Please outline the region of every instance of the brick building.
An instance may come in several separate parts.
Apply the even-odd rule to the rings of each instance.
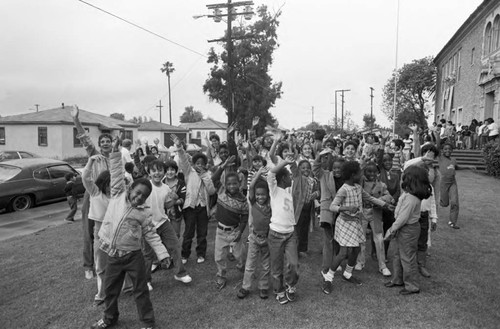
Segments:
[[[455,33],[445,46],[437,55],[434,60],[437,68],[437,78],[435,108],[435,121],[443,118],[458,124],[469,125],[472,119],[482,120],[491,117],[496,121],[500,121],[499,105],[500,95],[500,0],[484,0]]]

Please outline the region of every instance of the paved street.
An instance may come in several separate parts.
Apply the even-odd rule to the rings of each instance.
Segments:
[[[52,226],[65,225],[72,225],[64,221],[64,217],[69,210],[68,205],[66,201],[59,202],[40,206],[21,212],[4,213],[0,214],[0,241],[6,240],[13,237],[31,234]],[[79,202],[78,211],[75,217],[77,221],[74,225],[78,225],[81,218],[81,199]]]

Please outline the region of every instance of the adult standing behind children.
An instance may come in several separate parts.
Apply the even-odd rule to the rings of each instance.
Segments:
[[[88,157],[96,156],[92,166],[92,179],[95,181],[101,172],[109,169],[109,157],[112,147],[112,135],[105,133],[101,134],[98,139],[98,145],[100,148],[100,153],[96,148],[86,131],[79,120],[79,109],[77,105],[74,105],[71,109],[71,114],[78,133],[77,137],[86,150]],[[85,275],[86,279],[92,279],[94,276],[94,252],[93,248],[94,240],[94,221],[89,220],[88,216],[90,207],[90,194],[86,191],[84,195],[82,206],[83,241],[83,264],[85,271]]]

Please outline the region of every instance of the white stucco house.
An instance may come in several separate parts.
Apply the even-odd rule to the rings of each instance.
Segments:
[[[189,131],[188,129],[154,121],[148,121],[150,122],[141,123],[138,129],[138,135],[139,139],[148,141],[149,144],[152,145],[155,138],[159,139],[161,144],[162,144],[168,148],[173,145],[170,135],[172,134],[176,135],[179,139],[183,140],[189,143]]]
[[[216,134],[220,137],[221,142],[227,141],[227,123],[219,122],[215,120],[209,118],[198,122],[188,123],[181,123],[180,126],[181,127],[189,130],[191,143],[195,143],[201,146],[200,142],[211,135]]]
[[[66,159],[72,157],[85,156],[86,152],[83,148],[78,138],[71,114],[72,106],[62,106],[62,107],[31,113],[0,117],[0,150],[18,150],[31,152],[44,157],[59,159]],[[79,119],[93,141],[97,143],[99,134],[110,133],[114,135],[124,131],[124,137],[134,140],[138,135],[138,124],[119,120],[80,109]]]

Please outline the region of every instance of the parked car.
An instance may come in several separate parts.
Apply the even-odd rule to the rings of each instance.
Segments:
[[[76,186],[79,195],[85,193],[80,174],[66,162],[52,159],[42,158],[27,159],[7,160],[0,163],[0,209],[7,208],[8,211],[23,211],[37,205],[45,202],[65,199],[64,189],[66,182],[65,176],[68,172],[76,174]]]
[[[11,150],[9,151],[0,151],[0,162],[8,160],[16,159],[35,158],[41,157],[37,155],[29,152],[23,151],[17,151]]]

